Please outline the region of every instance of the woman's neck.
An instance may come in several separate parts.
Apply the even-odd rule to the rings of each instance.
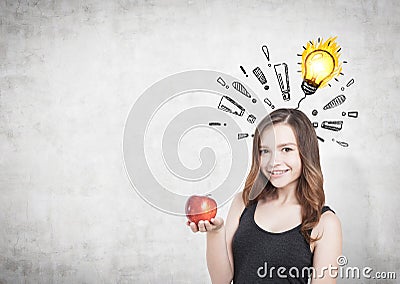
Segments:
[[[277,188],[275,202],[279,203],[280,205],[295,204],[299,204],[299,202],[296,195],[296,191],[297,183],[295,183],[282,188]]]

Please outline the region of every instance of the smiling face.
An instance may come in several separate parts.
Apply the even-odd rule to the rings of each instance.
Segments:
[[[260,140],[260,170],[270,181],[276,188],[296,188],[300,176],[302,172],[302,165],[299,151],[295,135],[291,127],[286,124],[281,123],[265,129],[261,134]]]

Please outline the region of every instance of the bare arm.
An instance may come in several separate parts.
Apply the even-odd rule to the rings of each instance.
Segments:
[[[322,237],[316,242],[314,250],[313,264],[315,271],[311,284],[336,284],[336,277],[338,273],[338,266],[337,259],[342,253],[342,233],[340,221],[334,213],[330,212],[325,212],[322,216],[317,230]]]
[[[207,232],[207,247],[206,254],[208,270],[213,284],[223,284],[230,283],[233,278],[233,265],[232,242],[233,236],[238,226],[240,216],[244,208],[244,204],[241,195],[241,191],[234,196],[225,224],[222,218],[218,217],[211,220],[211,223],[207,221],[200,221],[197,227],[195,223],[189,224],[193,232],[201,231],[202,232]]]

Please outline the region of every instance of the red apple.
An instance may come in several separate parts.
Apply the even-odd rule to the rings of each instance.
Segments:
[[[192,222],[197,224],[201,220],[207,220],[209,221],[216,216],[217,210],[217,205],[216,201],[208,196],[203,196],[193,195],[188,198],[186,203],[185,210],[187,218]]]

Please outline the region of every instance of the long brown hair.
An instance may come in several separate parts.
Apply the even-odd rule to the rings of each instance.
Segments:
[[[302,167],[302,172],[299,179],[296,191],[296,196],[301,206],[302,221],[301,228],[301,233],[309,244],[319,239],[317,238],[311,238],[310,233],[313,227],[319,222],[321,215],[321,211],[325,201],[325,196],[323,188],[323,177],[320,164],[319,148],[317,136],[311,122],[305,114],[299,110],[293,109],[277,109],[265,117],[258,125],[254,134],[252,157],[252,165],[246,180],[244,189],[242,195],[246,207],[263,198],[269,196],[273,196],[277,194],[277,189],[272,185],[260,170],[260,136],[263,130],[270,126],[282,123],[289,125],[292,129],[295,135],[297,141]],[[250,192],[256,192],[260,194],[250,198]]]

